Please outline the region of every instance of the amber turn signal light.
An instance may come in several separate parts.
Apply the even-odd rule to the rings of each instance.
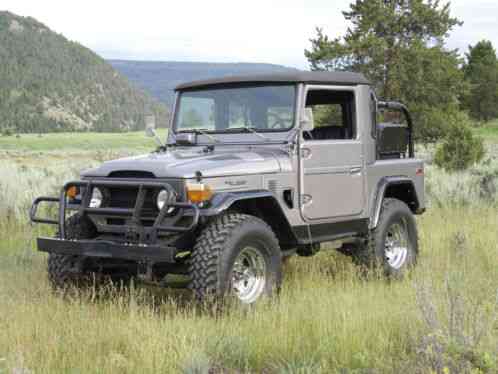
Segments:
[[[188,200],[192,203],[199,203],[207,201],[211,199],[213,195],[211,188],[207,185],[202,183],[195,183],[191,184],[187,184],[187,196]]]

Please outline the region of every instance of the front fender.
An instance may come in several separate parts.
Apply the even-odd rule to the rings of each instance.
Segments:
[[[276,235],[282,250],[288,250],[297,246],[298,240],[277,197],[271,191],[258,190],[260,191],[234,192],[219,193],[212,198],[210,207],[206,209],[201,209],[201,215],[208,217],[219,215],[233,207],[234,210],[243,213],[253,215],[265,221],[272,229]]]
[[[268,191],[260,190],[255,191],[233,192],[223,192],[215,194],[211,200],[211,204],[209,208],[205,209],[201,209],[201,216],[215,216],[220,214],[227,210],[238,201],[241,201],[253,199],[269,198],[273,199],[277,201],[276,197],[272,192]]]

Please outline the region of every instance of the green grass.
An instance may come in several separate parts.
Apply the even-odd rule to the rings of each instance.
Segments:
[[[477,134],[486,140],[492,142],[497,143],[498,141],[498,120],[495,120],[490,122],[486,123],[479,127],[475,129],[476,134]]]
[[[82,152],[89,151],[116,150],[141,150],[145,151],[154,149],[157,145],[153,139],[145,137],[144,132],[110,133],[102,133],[82,132],[80,133],[64,133],[42,134],[41,136],[37,134],[22,134],[18,137],[14,136],[0,136],[0,151],[59,151],[63,150],[78,151]],[[158,132],[161,139],[166,139],[166,130],[161,128]]]
[[[46,255],[34,251],[35,236],[53,234],[53,228],[29,225],[26,221],[26,213],[33,196],[56,193],[62,181],[77,176],[78,170],[95,165],[105,159],[154,149],[153,140],[135,134],[64,134],[0,138],[0,335],[0,373],[206,373],[225,368],[234,373],[428,373],[432,372],[465,373],[498,373],[498,277],[497,200],[479,200],[479,178],[471,173],[450,176],[431,166],[427,166],[428,197],[432,204],[427,213],[418,219],[421,252],[417,268],[402,281],[388,281],[374,276],[367,280],[347,257],[331,251],[324,251],[311,258],[293,258],[285,267],[285,279],[280,297],[251,309],[233,307],[221,315],[194,304],[188,292],[137,286],[127,290],[112,290],[106,295],[95,295],[92,290],[78,296],[61,297],[50,290],[46,275]],[[16,150],[8,141],[24,141]]]
[[[144,132],[110,133],[80,132],[82,133],[60,133],[44,134],[40,135],[36,134],[22,134],[18,137],[14,136],[0,136],[0,152],[5,151],[12,151],[21,152],[32,151],[52,152],[61,151],[84,152],[93,152],[106,150],[121,151],[133,150],[134,151],[148,151],[155,148],[156,144],[153,139],[145,137]],[[492,142],[498,142],[498,120],[484,124],[475,129],[475,133]],[[166,138],[167,130],[159,128],[158,133],[162,140]]]

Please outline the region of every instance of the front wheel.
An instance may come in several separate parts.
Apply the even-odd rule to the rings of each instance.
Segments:
[[[416,223],[413,213],[405,203],[397,199],[387,198],[383,202],[380,219],[376,228],[370,232],[365,244],[352,253],[355,262],[368,268],[379,267],[383,270],[384,274],[391,277],[401,277],[405,272],[416,264],[418,252],[418,239]]]
[[[231,213],[218,217],[203,230],[198,238],[192,254],[189,267],[191,279],[190,287],[198,299],[205,300],[209,298],[220,299],[233,298],[243,304],[251,304],[265,296],[272,296],[281,286],[282,270],[281,254],[277,238],[269,226],[259,218],[248,215]]]

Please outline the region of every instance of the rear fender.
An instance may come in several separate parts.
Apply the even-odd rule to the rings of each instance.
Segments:
[[[383,177],[378,184],[370,217],[370,223],[369,228],[373,229],[377,227],[380,217],[383,200],[386,198],[395,198],[406,203],[410,209],[414,214],[418,214],[422,213],[420,209],[420,204],[416,189],[412,179],[404,176],[398,176],[394,177]]]

